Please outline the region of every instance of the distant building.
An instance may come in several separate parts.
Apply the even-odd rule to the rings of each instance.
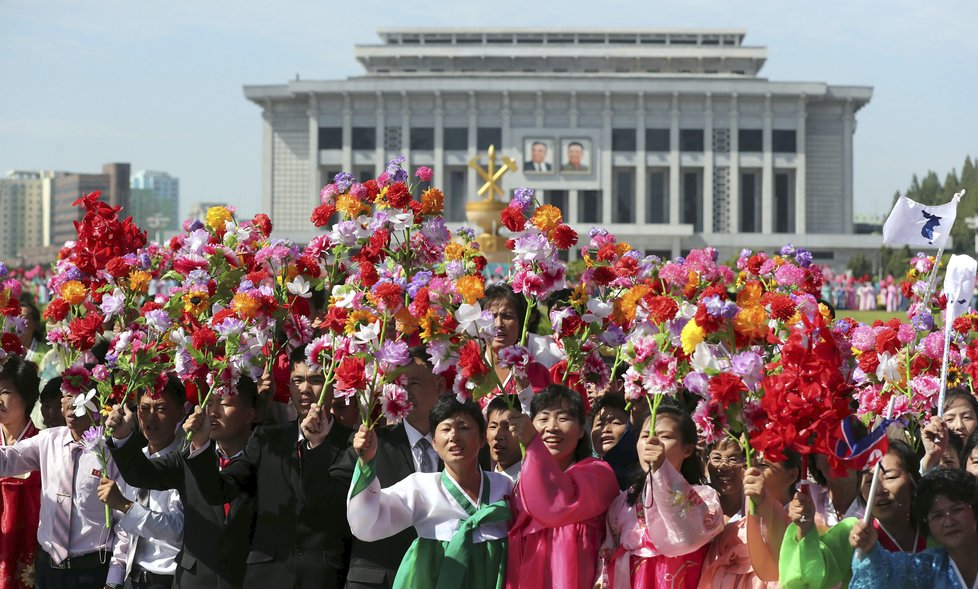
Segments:
[[[24,263],[24,252],[29,249],[44,246],[50,237],[48,224],[50,220],[50,206],[54,172],[18,171],[9,171],[5,177],[0,179],[0,260],[17,265]]]
[[[128,210],[122,212],[132,216],[136,224],[148,231],[150,239],[160,240],[166,235],[176,232],[180,228],[179,207],[179,180],[165,172],[146,171],[142,170],[132,174],[130,181],[131,191]]]
[[[465,201],[475,199],[481,180],[467,162],[490,146],[517,161],[521,171],[504,176],[503,188],[532,187],[548,202],[561,207],[569,223],[580,232],[601,224],[646,253],[674,256],[694,248],[714,245],[727,260],[745,247],[771,250],[789,242],[812,250],[817,261],[843,267],[849,256],[878,249],[880,237],[855,234],[853,219],[853,141],[857,113],[872,98],[872,87],[769,80],[759,75],[767,57],[767,48],[745,45],[743,30],[685,30],[435,29],[382,29],[381,43],[357,46],[354,51],[366,74],[341,80],[296,80],[281,84],[244,86],[245,97],[263,109],[262,210],[272,216],[278,233],[303,242],[317,233],[308,220],[322,186],[344,169],[362,179],[377,176],[389,159],[404,154],[411,169],[423,164],[434,169],[433,184],[445,190],[447,220],[463,222]]]

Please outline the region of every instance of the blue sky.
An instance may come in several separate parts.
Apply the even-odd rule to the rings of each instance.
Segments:
[[[353,44],[377,42],[376,29],[403,26],[643,27],[746,28],[746,44],[768,47],[768,61],[761,74],[770,79],[874,86],[874,98],[857,116],[855,143],[855,212],[885,214],[895,191],[905,189],[912,175],[932,169],[942,175],[960,166],[966,155],[978,156],[978,115],[976,111],[978,48],[978,1],[960,0],[866,2],[827,0],[801,3],[782,0],[576,1],[413,2],[262,0],[85,0],[0,0],[0,172],[12,169],[54,169],[97,172],[105,161],[129,161],[135,169],[165,170],[180,178],[184,212],[192,202],[222,200],[239,203],[243,213],[257,212],[261,180],[260,109],[243,98],[243,84],[282,83],[299,75],[305,79],[334,79],[363,72],[353,57]]]

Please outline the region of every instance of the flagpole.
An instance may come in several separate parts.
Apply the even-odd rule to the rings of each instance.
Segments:
[[[930,298],[933,293],[937,274],[940,266],[945,247],[943,243],[938,250],[938,252],[935,258],[934,264],[927,282],[927,288],[924,297],[922,298],[922,302],[929,310],[930,306]]]
[[[952,325],[953,321],[948,321],[945,326],[945,333],[943,354],[940,381],[940,385],[938,403],[938,417],[943,417],[945,400],[947,387],[947,374],[949,358],[949,353]],[[950,319],[950,306],[946,311],[946,319]]]
[[[879,479],[879,475],[881,470],[882,456],[874,467],[871,485],[867,499],[867,504],[863,520],[868,524],[872,519],[872,510],[875,506],[878,489]],[[884,424],[892,418],[895,406],[896,395],[900,393],[897,391],[891,397],[886,412]]]

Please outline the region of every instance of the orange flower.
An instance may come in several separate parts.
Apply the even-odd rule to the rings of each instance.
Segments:
[[[761,283],[756,280],[751,280],[737,293],[737,304],[741,307],[749,307],[761,305],[761,298],[763,291]]]
[[[626,242],[620,242],[615,245],[616,252],[619,257],[632,250],[631,245]]]
[[[245,293],[236,293],[232,299],[230,307],[244,320],[249,320],[255,317],[260,307],[260,301],[253,297]]]
[[[733,320],[733,325],[736,332],[743,336],[751,338],[762,338],[766,336],[768,331],[767,320],[768,322],[768,316],[763,306],[757,305],[742,307]]]
[[[439,332],[441,327],[437,316],[434,311],[429,309],[427,313],[419,319],[419,323],[421,330],[419,336],[422,340],[426,342],[430,341],[435,334]]]
[[[616,323],[621,324],[629,323],[635,319],[637,304],[649,291],[648,287],[644,285],[636,285],[621,295],[614,303],[614,313],[612,318]]]
[[[531,220],[532,224],[544,233],[548,233],[562,223],[562,214],[560,209],[552,205],[545,204],[536,209]]]
[[[442,212],[444,205],[444,196],[442,190],[435,188],[430,188],[422,193],[421,202],[421,213],[428,215],[439,214]]]
[[[463,257],[465,252],[465,248],[459,244],[455,242],[450,242],[445,249],[445,256],[447,260],[458,260]]]
[[[80,282],[75,280],[72,280],[65,283],[62,287],[60,293],[63,299],[70,305],[78,305],[84,301],[88,294],[88,290],[86,286]]]
[[[398,333],[406,335],[411,335],[417,332],[419,328],[419,322],[411,313],[407,307],[402,306],[395,316],[395,320]]]
[[[369,211],[369,206],[350,194],[341,194],[336,199],[336,209],[350,219],[356,219],[359,215]]]
[[[129,276],[129,284],[131,289],[135,292],[147,292],[149,280],[151,279],[151,275],[147,272],[140,270],[133,270]]]
[[[476,276],[467,275],[458,279],[456,285],[456,289],[463,298],[466,304],[473,304],[484,296],[484,284],[482,279]]]

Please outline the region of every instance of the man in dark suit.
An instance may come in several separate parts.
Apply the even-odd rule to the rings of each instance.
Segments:
[[[292,400],[300,420],[257,429],[249,441],[242,456],[220,471],[208,451],[208,423],[198,407],[183,426],[192,435],[191,452],[186,461],[206,499],[213,505],[220,505],[242,495],[254,495],[256,502],[256,515],[243,587],[266,589],[283,587],[331,589],[338,586],[345,559],[344,540],[349,535],[345,505],[349,482],[331,477],[328,472],[335,459],[348,447],[352,431],[330,418],[331,389],[326,391],[326,401],[322,407],[315,405],[326,384],[322,370],[307,364],[303,349],[292,353],[290,386]]]
[[[244,494],[225,505],[213,506],[207,502],[179,451],[151,460],[141,450],[145,442],[138,430],[133,431],[133,412],[117,405],[106,424],[113,429],[113,436],[108,445],[113,458],[124,479],[132,486],[156,490],[177,489],[184,508],[184,537],[183,550],[179,556],[174,586],[179,588],[230,589],[241,587],[244,581],[245,563],[250,547],[249,541],[254,518],[254,499]],[[207,458],[221,466],[241,454],[251,434],[251,427],[256,414],[257,389],[255,383],[245,376],[238,381],[236,395],[210,399],[206,414],[210,423],[210,436],[215,443]]]
[[[531,160],[524,163],[524,172],[552,172],[552,165],[546,161],[548,150],[547,144],[541,141],[534,141],[531,145]]]
[[[375,468],[382,487],[390,487],[415,472],[436,472],[439,468],[439,460],[431,445],[428,416],[432,407],[446,391],[445,379],[434,373],[425,346],[411,347],[411,363],[405,368],[406,388],[413,405],[412,411],[403,423],[377,429],[378,445],[375,461]],[[401,560],[416,537],[414,529],[410,528],[394,536],[377,542],[365,542],[353,537],[350,565],[346,585],[346,589],[390,588]],[[357,457],[351,446],[330,471],[333,478],[351,480]]]

